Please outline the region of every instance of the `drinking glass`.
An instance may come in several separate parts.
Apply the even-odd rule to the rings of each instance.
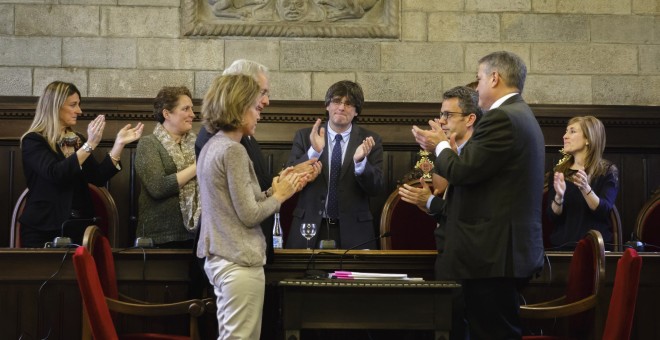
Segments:
[[[317,227],[315,223],[302,223],[300,229],[301,235],[307,239],[307,249],[310,249],[309,243],[311,239],[312,238],[316,235],[317,231]]]

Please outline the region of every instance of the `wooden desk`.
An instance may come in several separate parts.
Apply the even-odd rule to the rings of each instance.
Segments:
[[[0,327],[2,339],[41,339],[46,337],[50,340],[73,340],[81,338],[82,303],[72,262],[72,256],[75,249],[14,249],[0,248]],[[132,297],[151,302],[165,303],[183,300],[188,296],[189,282],[188,273],[191,256],[190,251],[149,249],[144,253],[140,250],[125,250],[115,249],[115,262],[120,291]],[[163,318],[133,317],[120,318],[117,328],[125,331],[140,332],[147,331],[178,334],[187,334],[189,327],[188,317],[175,316]]]
[[[435,331],[435,340],[448,339],[452,316],[451,307],[453,289],[460,287],[457,283],[438,281],[386,281],[325,279],[321,280],[307,280],[291,279],[278,282],[282,298],[282,320],[286,339],[296,340],[300,339],[299,329],[409,329],[422,330],[426,329]]]
[[[49,340],[66,339],[79,339],[81,326],[81,301],[69,252],[59,273],[38,293],[40,285],[56,271],[64,257],[65,249],[14,249],[0,248],[0,328],[3,332],[2,338],[17,339],[22,336],[26,339],[44,338],[50,332]],[[190,281],[188,276],[191,257],[190,250],[146,250],[146,256],[139,250],[115,251],[115,262],[120,291],[134,297],[155,302],[171,302],[187,298]],[[434,251],[352,251],[343,259],[343,268],[347,270],[392,273],[405,273],[412,277],[422,277],[427,280],[433,280]],[[660,304],[660,253],[641,253],[643,261],[636,311],[631,339],[660,339],[660,325],[657,321],[657,308]],[[302,277],[310,258],[311,251],[294,251],[284,250],[277,252],[273,263],[266,266],[266,279],[268,283],[266,298],[275,297],[274,303],[266,308],[264,318],[273,314],[272,324],[277,328],[279,312],[277,288],[272,286],[288,278]],[[529,303],[546,300],[552,296],[560,296],[563,292],[567,279],[571,253],[549,252],[544,272],[541,277],[534,279],[523,293]],[[136,320],[132,319],[121,322],[120,329],[130,331],[149,331],[187,334],[188,320],[158,320],[142,319]],[[618,259],[622,253],[606,253],[606,270],[605,285],[601,302],[603,310],[607,310]],[[317,255],[315,262],[316,269],[333,271],[339,268],[339,257],[336,252]],[[263,339],[282,340],[275,332],[265,333]]]

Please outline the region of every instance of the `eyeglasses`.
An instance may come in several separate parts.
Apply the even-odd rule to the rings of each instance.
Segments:
[[[348,109],[354,107],[354,104],[349,101],[342,102],[341,98],[335,98],[331,100],[331,103],[337,106],[339,106],[342,104],[344,104],[345,108]]]
[[[447,119],[447,120],[456,115],[459,115],[464,116],[464,113],[460,112],[454,112],[447,111],[443,112],[440,112],[440,118],[442,118]]]
[[[268,89],[263,89],[259,91],[260,95],[260,97],[270,96],[270,93]]]

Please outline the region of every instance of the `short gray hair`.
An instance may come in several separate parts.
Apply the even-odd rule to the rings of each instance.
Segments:
[[[488,54],[479,60],[479,65],[485,65],[485,72],[490,73],[493,69],[497,71],[503,79],[505,85],[517,88],[521,94],[523,90],[526,77],[527,69],[523,60],[517,55],[511,52],[505,51],[499,51]]]
[[[256,81],[259,74],[262,74],[268,78],[269,76],[269,69],[265,66],[257,62],[251,60],[243,59],[236,60],[229,66],[223,71],[222,75],[245,75],[253,77]]]

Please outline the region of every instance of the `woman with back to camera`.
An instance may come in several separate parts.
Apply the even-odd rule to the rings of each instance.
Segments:
[[[22,247],[43,247],[45,243],[62,234],[71,238],[74,243],[78,244],[82,243],[82,236],[89,221],[74,221],[95,217],[92,202],[87,183],[102,186],[121,169],[120,158],[124,146],[140,138],[143,128],[142,123],[138,123],[133,129],[129,123],[118,132],[113,147],[99,164],[91,153],[100,143],[105,125],[105,117],[100,115],[90,122],[87,129],[87,139],[81,134],[74,131],[78,116],[82,114],[80,106],[80,92],[73,84],[59,81],[48,84],[38,102],[34,119],[29,129],[21,138],[21,146],[24,172],[29,192],[24,211],[20,218]],[[74,220],[69,223],[64,222],[68,220]]]
[[[302,188],[309,175],[294,173],[292,168],[288,168],[272,180],[272,187],[262,192],[252,164],[245,147],[239,143],[244,135],[253,135],[260,117],[258,100],[260,93],[259,83],[251,77],[244,75],[222,75],[214,80],[204,98],[202,109],[203,123],[208,132],[213,134],[200,153],[197,172],[200,184],[203,214],[197,253],[198,258],[206,258],[204,269],[213,286],[217,299],[217,314],[220,339],[259,339],[265,288],[264,266],[266,262],[266,241],[260,226],[261,221],[279,210],[282,203]]]
[[[551,236],[552,246],[561,249],[572,249],[583,236],[591,229],[596,229],[602,234],[606,244],[612,240],[610,213],[614,206],[619,187],[618,170],[614,164],[602,158],[606,142],[605,129],[601,121],[592,116],[573,117],[569,122],[563,138],[564,144],[562,151],[565,157],[556,165],[548,193],[550,200],[547,213],[555,226]]]
[[[152,135],[146,136],[139,141],[136,152],[135,168],[142,187],[139,199],[139,207],[137,235],[152,238],[158,248],[183,248],[192,249],[193,242],[201,209],[199,201],[199,188],[196,178],[196,167],[194,146],[197,135],[191,131],[194,116],[191,92],[185,87],[162,87],[154,101],[154,116],[157,122]]]

